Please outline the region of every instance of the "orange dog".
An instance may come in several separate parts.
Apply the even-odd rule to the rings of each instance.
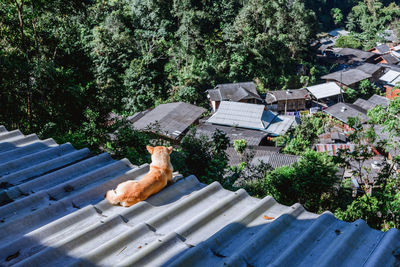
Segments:
[[[128,207],[146,199],[152,195],[162,190],[166,186],[168,182],[172,181],[172,176],[173,168],[170,161],[170,155],[172,151],[172,147],[156,146],[157,147],[147,146],[147,149],[151,155],[152,163],[151,162],[149,172],[139,181],[130,180],[122,183],[117,186],[116,190],[109,190],[106,194],[105,198],[112,204],[115,205],[119,204],[125,207]]]

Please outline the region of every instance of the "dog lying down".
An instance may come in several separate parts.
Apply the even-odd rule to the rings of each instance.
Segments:
[[[156,146],[157,147],[147,146],[147,149],[151,155],[152,163],[151,162],[149,172],[139,181],[130,180],[119,184],[116,189],[107,191],[105,197],[111,204],[116,205],[120,204],[125,207],[131,206],[141,201],[145,200],[152,195],[162,190],[167,184],[167,183],[172,181],[172,176],[173,168],[170,161],[170,155],[172,151],[172,147]]]

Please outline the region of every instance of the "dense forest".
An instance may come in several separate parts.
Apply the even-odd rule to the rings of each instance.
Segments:
[[[80,1],[53,0],[0,0],[0,124],[10,129],[20,128],[25,134],[36,132],[42,138],[54,137],[58,142],[70,142],[78,148],[87,146],[94,150],[107,150],[117,157],[127,157],[135,164],[147,163],[149,159],[144,147],[153,137],[131,129],[123,121],[110,126],[107,121],[110,111],[125,116],[168,102],[183,101],[209,108],[205,91],[220,83],[255,81],[259,92],[301,87],[319,82],[319,77],[329,72],[329,68],[318,63],[311,45],[322,34],[339,27],[349,30],[351,34],[341,41],[345,46],[370,49],[383,40],[383,31],[390,29],[400,35],[400,7],[393,0],[338,0],[334,1],[320,0],[139,0],[106,1],[86,0]],[[246,166],[231,169],[229,175],[224,174],[227,165],[224,151],[229,143],[224,135],[217,132],[211,140],[197,139],[191,134],[181,143],[181,154],[174,156],[174,167],[185,174],[194,173],[204,182],[220,181],[226,188],[235,189],[233,185],[238,176],[260,176],[259,181],[242,185],[253,195],[260,196],[271,194],[279,201],[286,204],[296,201],[302,202],[310,211],[319,212],[325,209],[339,209],[337,216],[349,220],[359,217],[366,219],[373,227],[385,229],[400,225],[400,219],[389,206],[387,216],[369,219],[376,210],[372,210],[360,200],[353,202],[346,192],[326,192],[334,182],[335,169],[332,158],[308,150],[304,140],[315,138],[311,130],[324,123],[318,117],[296,129],[297,139],[287,140],[286,152],[295,154],[304,151],[298,165],[269,172],[269,168],[251,170]],[[316,192],[306,191],[303,183],[311,175],[315,182],[323,175],[327,179]],[[278,193],[283,177],[301,177],[305,179],[293,179],[293,187],[301,190]],[[363,214],[354,214],[349,203],[366,207]],[[107,134],[118,129],[118,139],[110,141]],[[265,175],[269,177],[269,184],[263,184]],[[391,181],[390,191],[398,185]],[[381,197],[387,196],[387,191],[382,190]],[[398,197],[391,204],[400,203]],[[400,102],[393,105],[400,109]],[[383,205],[383,199],[375,202]],[[156,140],[162,144],[166,140]]]
[[[0,100],[1,106],[0,123],[10,128],[17,128],[47,136],[61,135],[80,128],[84,122],[93,122],[99,126],[111,110],[126,116],[167,101],[184,101],[202,105],[206,104],[204,91],[219,83],[256,80],[260,92],[285,88],[297,88],[309,81],[315,81],[321,68],[315,64],[310,44],[319,32],[345,26],[357,33],[355,37],[366,43],[377,40],[378,33],[388,28],[398,27],[399,8],[389,1],[352,1],[226,0],[220,1],[160,0],[138,1],[134,0],[116,1],[72,1],[10,0],[0,2]]]

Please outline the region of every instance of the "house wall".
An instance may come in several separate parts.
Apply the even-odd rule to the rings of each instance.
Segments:
[[[220,101],[210,101],[210,104],[214,112],[217,110],[220,104]]]
[[[294,111],[305,110],[306,108],[306,103],[305,99],[298,99],[294,100],[287,100],[287,105],[286,110],[289,111]],[[282,100],[284,101],[278,101],[277,108],[277,110],[278,112],[285,111],[286,100]]]

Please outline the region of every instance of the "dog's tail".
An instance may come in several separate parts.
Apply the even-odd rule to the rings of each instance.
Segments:
[[[119,204],[122,200],[121,201],[121,196],[117,195],[115,191],[116,190],[111,190],[107,191],[107,192],[105,196],[105,199],[108,200],[109,203],[113,205],[115,205]]]

